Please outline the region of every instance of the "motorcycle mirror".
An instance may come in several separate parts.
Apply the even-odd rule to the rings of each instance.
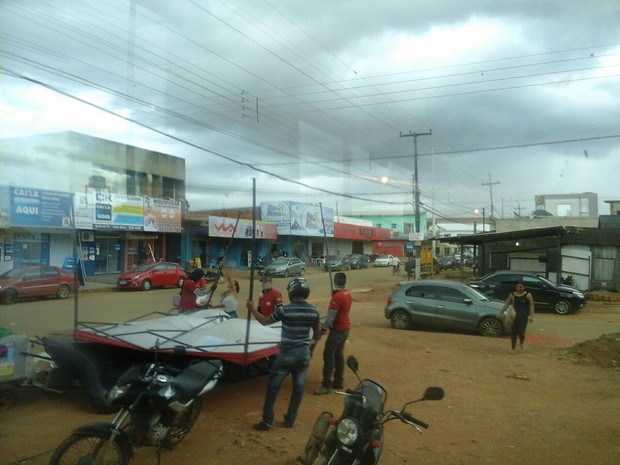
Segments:
[[[351,355],[347,357],[346,363],[349,368],[357,375],[357,372],[359,367],[358,360],[353,356]]]
[[[422,400],[439,400],[443,399],[445,393],[443,389],[440,387],[428,387],[425,391]]]

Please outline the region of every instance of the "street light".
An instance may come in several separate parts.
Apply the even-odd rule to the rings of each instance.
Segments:
[[[481,210],[479,209],[475,209],[474,212],[478,214],[482,213],[482,232],[485,232],[485,210],[484,206]]]

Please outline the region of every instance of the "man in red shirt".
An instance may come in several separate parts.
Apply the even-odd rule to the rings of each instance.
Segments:
[[[334,282],[335,288],[330,301],[327,318],[322,325],[322,331],[330,330],[325,345],[323,357],[324,362],[323,371],[323,379],[321,387],[314,392],[315,395],[322,395],[331,393],[332,388],[337,389],[343,389],[344,361],[344,348],[351,326],[349,315],[352,302],[352,298],[350,292],[345,288],[346,282],[346,273],[339,272],[334,274]]]
[[[277,307],[281,307],[283,305],[282,300],[282,294],[272,287],[272,280],[271,276],[265,275],[260,278],[262,289],[258,302],[258,312],[267,317],[271,315],[275,311]]]

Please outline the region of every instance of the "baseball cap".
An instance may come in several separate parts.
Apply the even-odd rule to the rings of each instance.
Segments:
[[[260,279],[261,282],[272,282],[272,277],[268,275],[263,275]]]

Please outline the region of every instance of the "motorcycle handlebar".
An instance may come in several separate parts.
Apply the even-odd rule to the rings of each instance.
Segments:
[[[402,412],[399,416],[404,422],[413,424],[413,426],[418,426],[425,429],[428,429],[430,425],[429,424],[418,419],[414,417],[410,414],[407,412]]]

